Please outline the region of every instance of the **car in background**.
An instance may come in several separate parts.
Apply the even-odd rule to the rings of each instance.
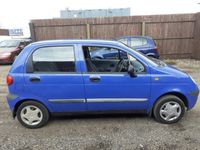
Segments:
[[[90,50],[91,59],[112,59],[117,57],[120,56],[120,57],[125,59],[126,58],[127,58],[126,54],[124,54],[124,53],[120,51],[120,55],[118,51],[115,50],[117,49],[109,48],[95,47],[95,48],[94,50]]]
[[[0,42],[0,63],[2,64],[6,64],[13,63],[16,58],[19,54],[24,48],[27,45],[31,42],[30,39],[7,39],[9,40],[4,40]]]
[[[155,42],[151,37],[145,36],[125,36],[115,39],[116,40],[125,44],[136,50],[137,50],[150,57],[157,58],[158,60],[159,56],[159,53]]]

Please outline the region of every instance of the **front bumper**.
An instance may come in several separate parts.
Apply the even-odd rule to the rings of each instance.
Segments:
[[[199,93],[199,89],[197,89],[197,90],[189,93],[190,96],[198,97]]]
[[[195,90],[192,91],[188,93],[188,109],[192,109],[195,105],[197,102],[199,94],[199,89],[197,85],[196,86]]]

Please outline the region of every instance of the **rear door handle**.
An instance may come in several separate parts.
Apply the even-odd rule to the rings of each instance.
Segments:
[[[30,80],[32,82],[39,82],[40,80],[40,78],[38,77],[30,77],[29,81]]]
[[[101,76],[91,76],[89,77],[91,82],[99,82],[101,78],[99,77]]]

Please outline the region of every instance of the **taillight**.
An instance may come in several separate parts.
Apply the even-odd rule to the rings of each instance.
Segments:
[[[6,81],[8,86],[12,85],[13,83],[13,77],[9,75],[7,75]]]

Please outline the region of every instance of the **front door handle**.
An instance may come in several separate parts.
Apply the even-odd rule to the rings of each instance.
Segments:
[[[99,82],[101,78],[99,77],[101,76],[90,76],[90,81],[93,82]]]
[[[30,80],[32,82],[39,82],[40,80],[40,78],[38,77],[30,77],[29,81]]]

